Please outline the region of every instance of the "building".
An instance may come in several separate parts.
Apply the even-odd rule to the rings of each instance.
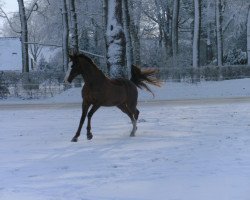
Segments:
[[[0,37],[0,71],[22,71],[22,57],[21,46],[21,42],[19,37]]]

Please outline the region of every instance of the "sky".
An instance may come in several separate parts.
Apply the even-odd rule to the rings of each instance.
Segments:
[[[5,12],[9,15],[11,15],[11,13],[16,12],[18,9],[18,5],[17,0],[0,0],[0,1],[3,5],[3,8]],[[0,29],[5,21],[3,18],[0,18]]]
[[[6,12],[13,12],[17,11],[18,7],[18,5],[17,0],[3,0],[1,1],[5,4],[4,5],[3,7]]]

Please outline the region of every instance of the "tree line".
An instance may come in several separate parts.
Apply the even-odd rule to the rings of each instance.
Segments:
[[[38,64],[37,58],[43,43],[62,47],[62,54],[58,56],[58,64],[61,70],[66,70],[68,65],[68,51],[79,51],[90,52],[94,55],[102,55],[93,57],[100,67],[112,77],[130,77],[130,67],[132,63],[142,66],[152,66],[167,69],[198,68],[209,65],[214,66],[233,65],[250,64],[250,39],[250,2],[246,0],[124,0],[68,0],[52,1],[32,0],[29,4],[24,4],[23,0],[17,0],[19,9],[17,13],[10,15],[0,6],[0,15],[7,20],[2,31],[5,36],[21,36],[22,48],[23,72],[28,72],[30,68],[29,63],[29,55]]]

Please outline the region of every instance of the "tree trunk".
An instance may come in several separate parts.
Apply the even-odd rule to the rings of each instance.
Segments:
[[[77,15],[75,8],[75,0],[70,0],[70,7],[71,23],[71,44],[74,52],[78,52],[79,50],[78,34],[78,30]]]
[[[136,13],[136,17],[134,14],[134,9],[133,2],[130,0],[129,3],[130,22],[130,26],[131,36],[133,48],[133,59],[134,63],[138,66],[140,66],[141,62],[140,51],[140,34],[139,36],[140,30],[141,10],[142,5],[141,1],[138,1],[138,10]]]
[[[250,6],[249,4],[248,12],[247,27],[247,53],[248,61],[248,65],[250,65]]]
[[[219,67],[223,65],[223,47],[222,30],[222,7],[221,0],[216,0],[216,27],[217,43],[217,63]]]
[[[174,67],[177,67],[177,62],[178,46],[178,26],[179,12],[179,8],[180,0],[174,0],[173,11],[172,29],[172,42],[173,58],[173,63]]]
[[[126,47],[125,36],[123,31],[122,16],[122,2],[119,0],[108,0],[108,15],[107,30],[106,35],[107,33],[107,42],[108,48],[107,57],[109,74],[111,78],[117,78],[119,77],[126,78],[128,77],[125,60],[126,54]]]
[[[131,74],[131,68],[133,61],[133,54],[132,48],[131,37],[130,32],[131,34],[130,27],[130,17],[128,7],[128,0],[122,0],[122,8],[123,20],[123,24],[124,32],[126,40],[126,55],[127,61],[126,63],[127,67],[127,71],[128,77],[130,80]]]
[[[66,71],[67,71],[68,67],[69,60],[68,56],[69,50],[68,46],[69,40],[69,28],[68,19],[67,4],[66,0],[62,0],[63,5],[62,9],[63,25],[63,50],[62,48],[63,52],[63,70]]]
[[[24,4],[23,0],[18,0],[19,10],[20,19],[21,23],[21,37],[22,55],[22,72],[29,72],[29,62],[28,45],[28,35],[27,20],[25,10]]]
[[[162,11],[159,4],[161,3],[157,1],[159,1],[160,0],[155,0],[156,10],[156,14],[158,23],[159,31],[159,46],[162,47],[163,45],[163,34],[164,36],[163,31],[163,24],[164,22],[162,18]]]
[[[200,23],[201,19],[200,12],[200,0],[194,0],[194,15],[195,13],[194,20],[194,26],[193,43],[193,68],[197,69],[199,66],[199,51],[200,33]]]
[[[108,0],[103,0],[103,30],[106,30],[107,29],[108,15]],[[107,68],[107,54],[108,50],[107,39],[107,34],[105,34],[104,37],[104,43],[105,47],[104,52],[105,50],[104,54],[105,58],[104,59],[104,63],[106,72],[108,71]]]
[[[207,64],[211,63],[213,58],[213,53],[211,39],[211,23],[209,23],[207,27],[207,47],[206,54]]]

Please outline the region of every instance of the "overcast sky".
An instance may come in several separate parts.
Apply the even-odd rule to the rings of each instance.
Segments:
[[[6,12],[13,12],[17,11],[18,7],[18,5],[17,0],[2,0],[3,4],[4,2],[4,7],[3,7]]]
[[[0,0],[0,2],[4,3],[3,4],[3,8],[6,13],[10,16],[12,13],[17,11],[18,9],[18,5],[17,0]],[[4,20],[3,18],[0,18],[0,28],[2,27]],[[0,30],[0,34],[1,36],[1,32]]]

